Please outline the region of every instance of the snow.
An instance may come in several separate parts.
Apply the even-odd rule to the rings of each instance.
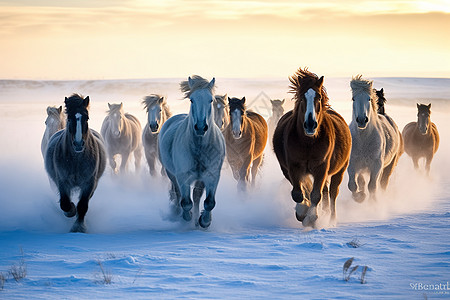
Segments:
[[[181,221],[171,221],[168,217],[168,181],[162,178],[151,178],[145,165],[137,174],[131,169],[129,174],[118,178],[108,168],[91,200],[86,219],[89,234],[68,233],[73,222],[61,213],[55,189],[51,187],[44,169],[40,150],[47,105],[61,105],[64,97],[76,91],[91,97],[90,127],[99,131],[108,103],[124,103],[125,110],[136,115],[144,125],[146,118],[140,102],[145,94],[160,93],[167,95],[172,111],[176,113],[187,109],[189,101],[182,101],[177,79],[96,81],[0,81],[0,212],[0,299],[130,299],[156,299],[179,298],[195,299],[290,298],[318,299],[403,298],[450,298],[450,228],[450,187],[447,174],[450,139],[448,130],[450,79],[394,78],[375,78],[375,88],[384,87],[388,102],[385,107],[400,128],[416,118],[416,102],[432,103],[432,119],[440,130],[441,144],[432,166],[430,177],[415,171],[409,156],[403,155],[386,191],[379,194],[377,203],[355,203],[351,198],[345,175],[337,202],[338,225],[332,228],[324,221],[321,229],[304,228],[295,219],[289,184],[285,181],[269,145],[256,189],[244,194],[238,192],[228,167],[224,168],[218,189],[211,227],[206,231]],[[216,78],[219,93],[239,97],[246,96],[249,104],[262,92],[274,98],[291,98],[287,93],[288,80],[237,80]],[[324,79],[332,105],[349,123],[351,116],[349,78]],[[359,268],[345,282],[342,267],[351,257]],[[26,266],[26,277],[16,282],[10,273],[11,269],[19,270]],[[264,98],[252,103],[262,114],[266,114]],[[362,266],[368,267],[364,285],[360,281]],[[6,279],[2,289],[2,274]]]

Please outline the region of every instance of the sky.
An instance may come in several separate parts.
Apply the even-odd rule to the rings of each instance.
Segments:
[[[56,1],[34,0],[0,0],[0,79],[32,79],[41,80],[156,78],[182,78],[194,74],[210,77],[245,78],[287,78],[299,67],[305,67],[321,76],[348,77],[359,73],[369,77],[450,77],[450,0],[409,1],[403,0],[343,0],[339,1],[323,0],[308,1],[290,0],[271,1],[263,0],[214,0],[210,1],[184,0],[147,1],[143,0],[72,0]]]

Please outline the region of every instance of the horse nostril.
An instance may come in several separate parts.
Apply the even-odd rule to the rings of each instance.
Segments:
[[[198,131],[198,127],[196,123],[194,126],[194,128],[197,132]]]
[[[316,122],[314,122],[314,128],[315,130],[318,126],[318,123]]]
[[[205,133],[208,129],[208,125],[205,125],[204,128]]]
[[[366,115],[365,119],[365,123],[369,122],[368,121],[368,117]]]

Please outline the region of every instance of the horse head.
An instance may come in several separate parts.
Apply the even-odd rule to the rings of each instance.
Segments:
[[[212,114],[212,103],[214,98],[213,93],[214,86],[215,82],[215,77],[210,82],[204,81],[204,79],[199,76],[193,78],[189,77],[187,84],[190,92],[188,92],[191,103],[189,116],[194,131],[197,136],[204,136],[213,121]]]
[[[376,111],[374,98],[375,94],[372,87],[373,82],[368,80],[362,79],[362,75],[358,75],[353,78],[350,84],[352,89],[353,113],[353,117],[357,124],[358,128],[365,129],[372,117],[374,112]]]
[[[226,123],[227,113],[226,109],[227,107],[226,101],[227,97],[227,94],[226,94],[222,96],[220,95],[216,95],[213,102],[214,114],[214,120],[217,126],[221,129],[223,129]]]
[[[70,136],[72,142],[73,150],[78,153],[84,151],[85,145],[85,141],[87,137],[88,133],[88,121],[89,117],[88,113],[89,101],[89,96],[83,99],[80,95],[75,94],[65,99],[65,103],[67,118],[67,130]]]
[[[284,114],[284,110],[283,105],[285,101],[285,99],[281,100],[277,100],[277,99],[275,100],[270,100],[272,107],[272,116],[273,116],[278,120]]]
[[[427,134],[429,129],[431,110],[431,102],[429,105],[419,104],[417,104],[418,112],[418,122],[417,122],[420,133],[423,135]]]
[[[154,94],[149,96],[145,97],[143,102],[147,110],[148,118],[148,122],[151,132],[155,133],[158,132],[161,127],[162,118],[163,110],[163,105],[165,104],[165,100],[166,100],[164,96]]]
[[[230,111],[230,120],[232,128],[232,132],[234,139],[240,139],[242,135],[243,119],[243,118],[245,114],[245,97],[241,98],[243,99],[235,98],[228,98],[228,100]]]
[[[64,114],[62,108],[62,106],[56,107],[48,106],[46,112],[47,110],[47,115],[48,115],[45,122],[46,127],[52,129],[52,132],[56,132],[56,131],[64,128],[65,126],[65,121]]]
[[[385,110],[384,105],[386,102],[387,101],[384,95],[384,89],[382,88],[379,90],[375,90],[375,91],[377,98],[377,102],[378,110],[377,110],[379,114],[385,114]]]
[[[124,116],[123,109],[123,103],[117,104],[112,104],[108,103],[109,111],[109,117],[111,129],[112,134],[117,137],[120,137],[121,133],[123,129],[123,120]]]

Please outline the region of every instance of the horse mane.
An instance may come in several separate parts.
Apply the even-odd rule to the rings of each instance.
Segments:
[[[372,89],[373,84],[372,80],[363,79],[361,74],[359,74],[354,77],[352,77],[350,84],[352,91],[353,95],[356,95],[364,93],[369,95],[372,106],[375,111],[377,111],[376,102],[375,103],[376,98],[376,94],[373,88]]]
[[[189,85],[189,81],[182,81],[180,84],[180,88],[183,93],[185,93],[184,96],[185,99],[190,97],[194,91],[201,89],[209,88],[209,90],[213,95],[215,90],[215,86],[214,84],[211,88],[209,85],[210,82],[202,77],[198,75],[193,75],[191,78],[191,84],[192,86]]]
[[[223,95],[215,95],[215,100],[226,107],[227,105],[226,101],[227,95],[227,94]]]
[[[154,105],[156,103],[162,98],[163,99],[160,105],[162,109],[169,118],[172,114],[167,104],[166,97],[163,96],[158,94],[150,94],[152,95],[145,96],[142,102],[142,105],[143,103],[145,109],[148,111],[150,107]]]
[[[290,84],[289,88],[290,88],[289,92],[294,94],[294,100],[298,103],[302,95],[320,79],[315,73],[308,71],[308,68],[299,68],[293,75],[289,77]],[[322,99],[322,104],[324,108],[330,108],[329,102],[329,98],[326,91],[325,87],[322,85],[320,92]]]
[[[86,107],[84,107],[84,97],[80,94],[74,93],[69,97],[65,99],[65,113],[68,115],[74,114],[81,111],[80,110],[81,107],[81,110],[85,110],[86,115],[87,114],[89,109],[89,105]]]

